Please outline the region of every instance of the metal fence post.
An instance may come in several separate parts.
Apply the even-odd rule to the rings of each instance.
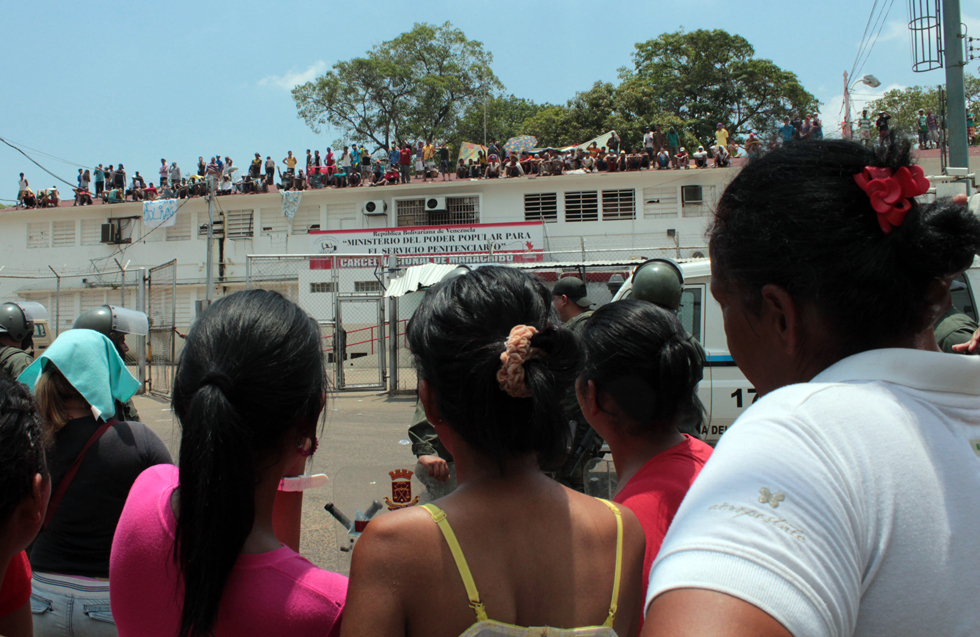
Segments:
[[[60,300],[61,296],[60,292],[61,278],[59,274],[49,265],[49,269],[53,272],[56,278],[55,316],[55,339],[60,335]]]
[[[137,344],[138,378],[141,393],[146,393],[146,342],[148,335],[139,338]],[[146,302],[146,268],[137,268],[137,290],[136,309],[144,313],[147,313]]]
[[[389,393],[397,393],[399,380],[398,339],[398,298],[393,296],[389,298],[389,307],[388,330],[390,342],[389,383]]]

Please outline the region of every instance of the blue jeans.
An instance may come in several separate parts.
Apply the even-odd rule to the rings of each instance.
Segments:
[[[35,637],[116,637],[117,630],[111,614],[108,581],[94,580],[57,574],[34,572],[32,582],[31,607]]]

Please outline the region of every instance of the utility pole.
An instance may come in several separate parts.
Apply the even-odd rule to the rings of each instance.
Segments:
[[[852,137],[851,116],[851,109],[849,87],[848,74],[846,70],[843,75],[844,81],[844,91],[843,95],[844,99],[844,117],[842,131],[842,138],[849,139]]]
[[[208,201],[208,218],[207,239],[206,262],[206,301],[209,306],[213,299],[213,277],[212,260],[213,238],[213,213],[216,179],[212,174],[207,180],[209,192]]]
[[[943,32],[947,98],[947,117],[949,152],[949,166],[953,168],[969,168],[964,79],[964,53],[960,5],[960,0],[942,0],[942,26]]]

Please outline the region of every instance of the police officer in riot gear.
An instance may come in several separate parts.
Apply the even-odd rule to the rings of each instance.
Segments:
[[[27,351],[33,351],[34,322],[48,318],[47,310],[40,304],[35,302],[8,302],[0,305],[0,370],[15,379],[33,362],[33,358]]]
[[[131,334],[139,336],[147,336],[149,329],[148,316],[143,312],[110,305],[104,305],[84,312],[77,317],[73,325],[73,329],[88,329],[99,332],[108,338],[115,346],[121,358],[125,361],[129,349],[125,339],[126,334]],[[125,421],[140,422],[139,415],[131,398],[120,406],[118,412]]]
[[[628,298],[647,301],[676,314],[680,310],[684,279],[680,267],[672,260],[664,258],[655,258],[640,264],[633,273],[632,282]],[[681,433],[686,433],[696,438],[701,438],[700,430],[703,423],[703,410],[686,422],[681,422],[678,427]],[[706,363],[706,352],[694,336],[689,334],[688,339],[700,354],[702,363]]]

